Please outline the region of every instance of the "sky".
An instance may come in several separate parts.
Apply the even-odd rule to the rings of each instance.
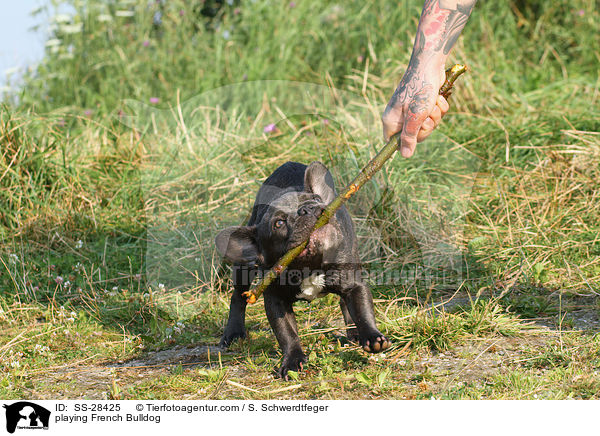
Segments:
[[[45,28],[48,18],[48,12],[43,12],[33,18],[30,13],[35,9],[49,3],[49,0],[3,0],[0,16],[0,92],[6,84],[7,71],[18,67],[22,70],[28,66],[32,66],[42,58],[46,36]],[[42,25],[39,31],[30,30],[37,25]]]

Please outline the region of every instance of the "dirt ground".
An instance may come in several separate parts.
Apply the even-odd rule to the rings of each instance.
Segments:
[[[293,385],[274,378],[272,373],[261,368],[250,368],[239,351],[232,351],[206,344],[192,344],[187,346],[180,345],[158,351],[145,352],[135,359],[126,361],[94,361],[95,357],[59,367],[51,367],[31,375],[33,386],[41,385],[46,387],[30,390],[31,398],[45,399],[69,398],[102,399],[147,397],[148,392],[162,392],[159,396],[170,396],[177,399],[278,398],[286,399],[321,398],[312,388],[323,381],[316,381],[309,375],[301,374]],[[421,391],[434,397],[444,392],[460,390],[464,386],[485,391],[486,382],[522,369],[530,376],[542,378],[552,369],[552,364],[529,365],[533,361],[538,361],[551,349],[562,350],[568,346],[578,348],[582,346],[570,339],[569,346],[562,339],[577,337],[584,342],[600,330],[600,316],[596,301],[588,299],[572,300],[569,304],[572,310],[560,316],[553,316],[525,321],[522,333],[514,337],[496,336],[470,339],[457,344],[442,352],[406,349],[405,354],[370,356],[368,360],[376,363],[381,369],[392,368],[391,388],[383,398],[413,398]],[[169,395],[170,387],[177,375],[190,378],[190,385]],[[214,379],[195,384],[192,380],[199,379],[198,371],[217,371]],[[344,383],[357,382],[346,374],[345,378],[331,381],[342,385],[342,394],[334,398],[354,398],[345,396]],[[464,304],[463,299],[454,299],[453,305]]]

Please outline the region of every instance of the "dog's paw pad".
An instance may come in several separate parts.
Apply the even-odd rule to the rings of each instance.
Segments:
[[[368,352],[373,353],[377,353],[381,352],[385,350],[391,346],[391,343],[385,336],[381,335],[375,337],[371,339],[366,340],[363,345],[363,349]]]

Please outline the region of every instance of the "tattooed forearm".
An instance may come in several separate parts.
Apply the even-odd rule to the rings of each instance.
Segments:
[[[395,104],[401,95],[407,91],[412,94],[418,90],[429,86],[418,73],[423,64],[431,64],[443,66],[446,57],[455,43],[466,23],[477,0],[425,0],[423,10],[416,35],[411,59],[403,81],[392,97],[391,105]]]
[[[402,130],[401,141],[402,154],[409,158],[416,146],[418,135],[429,115],[431,119],[428,126],[439,123],[441,108],[434,116],[433,107],[442,103],[436,103],[438,90],[445,78],[444,67],[447,56],[457,40],[468,19],[477,0],[424,0],[424,5],[416,34],[412,55],[407,69],[385,110],[382,117],[385,139]],[[427,127],[431,130],[435,127]],[[443,104],[447,105],[444,99]]]
[[[477,0],[425,0],[423,9],[418,28],[411,62],[416,61],[416,58],[426,55],[427,60],[440,57],[446,57],[455,43],[465,25]]]

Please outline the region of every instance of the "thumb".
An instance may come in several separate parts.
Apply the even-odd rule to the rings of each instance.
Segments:
[[[387,108],[382,117],[382,122],[383,132],[384,138],[386,142],[395,134],[402,130],[403,122],[403,111],[401,107],[390,107],[392,108]]]

